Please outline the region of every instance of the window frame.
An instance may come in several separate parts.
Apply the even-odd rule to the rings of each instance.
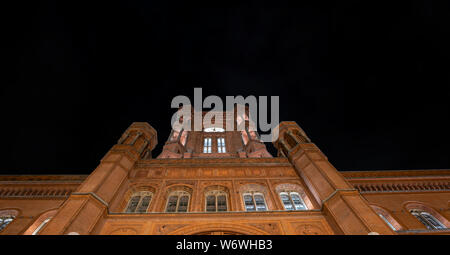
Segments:
[[[205,193],[205,212],[227,212],[229,207],[228,204],[228,196],[227,192],[220,190],[212,190]],[[214,207],[215,211],[208,211],[208,197],[211,197],[209,196],[214,196],[215,199],[214,204],[215,204]],[[226,210],[222,211],[219,211],[219,201],[218,197],[220,196],[224,196],[225,198],[225,204]]]
[[[226,142],[225,137],[217,137],[217,152],[220,153],[227,153],[226,146]]]
[[[179,191],[174,191],[168,194],[165,209],[164,211],[167,213],[184,213],[189,212],[189,208],[191,201],[191,195],[189,192],[185,191],[181,191],[177,190]],[[175,207],[175,211],[168,211],[169,207],[170,198],[176,196],[177,198],[176,206]],[[186,210],[187,211],[179,211],[180,203],[180,201],[182,197],[188,197],[187,201]]]
[[[412,215],[419,221],[429,230],[437,230],[446,229],[447,227],[442,222],[429,212],[421,209],[413,209],[409,210],[409,211],[411,215]],[[435,221],[436,224],[435,224],[431,221]],[[423,216],[426,215],[427,217]]]
[[[256,211],[268,211],[268,208],[266,200],[264,194],[261,192],[244,192],[242,195],[243,202],[245,211],[249,212]],[[258,207],[257,202],[255,198],[257,196],[261,196],[264,206],[264,210],[258,210]],[[252,204],[253,204],[254,210],[248,210],[245,198],[246,196],[250,196]]]
[[[279,192],[279,197],[284,208],[284,210],[291,211],[305,211],[309,210],[309,209],[304,200],[299,192],[295,191],[283,191]],[[292,195],[294,195],[298,196],[299,200],[305,209],[298,209],[292,197]],[[282,196],[282,195],[286,195],[288,197],[291,207],[292,205],[292,210],[287,209],[283,199]]]
[[[154,194],[150,191],[139,191],[133,193],[128,200],[127,206],[125,208],[124,212],[127,213],[146,213],[150,207]],[[146,197],[150,197],[150,198],[147,205],[146,206],[144,211],[140,210],[144,200]],[[133,210],[130,210],[131,202],[132,204],[133,200],[135,197],[139,197],[139,200],[138,200],[136,205]]]
[[[209,137],[204,137],[203,142],[203,153],[211,154],[212,152],[212,137],[208,136]]]

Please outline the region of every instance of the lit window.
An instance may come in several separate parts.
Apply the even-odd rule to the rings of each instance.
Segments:
[[[446,228],[442,223],[429,213],[424,211],[415,209],[416,210],[411,210],[410,213],[416,217],[419,221],[427,227],[427,229],[444,229]]]
[[[227,197],[225,192],[221,191],[211,191],[207,193],[206,194],[206,211],[209,212],[214,212],[227,211]]]
[[[280,197],[283,203],[285,210],[308,210],[307,206],[306,205],[303,200],[297,192],[281,192],[280,195]]]
[[[145,213],[147,210],[149,206],[152,197],[152,193],[147,191],[142,191],[134,194],[133,195],[129,201],[126,211],[128,213],[136,212],[139,213]]]
[[[210,138],[204,138],[204,144],[203,153],[211,153],[212,151],[212,139]]]
[[[243,195],[245,207],[246,211],[266,211],[267,209],[265,201],[263,194],[259,193],[246,193]]]
[[[217,139],[218,147],[218,153],[226,153],[225,138],[219,138]]]
[[[11,215],[0,215],[0,231],[1,231],[9,224],[14,220],[15,216]]]
[[[250,194],[245,194],[244,197],[244,202],[246,210],[247,211],[255,211],[255,207],[253,199],[253,196]]]
[[[190,196],[189,193],[182,191],[177,191],[170,194],[168,200],[166,208],[166,212],[187,212],[189,201]]]
[[[44,226],[50,221],[52,217],[50,217],[46,219],[33,231],[34,232],[30,235],[37,235]]]

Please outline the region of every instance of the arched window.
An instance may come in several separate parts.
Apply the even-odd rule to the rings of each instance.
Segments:
[[[46,219],[32,232],[31,236],[32,235],[37,235],[40,231],[52,218],[53,217],[50,217]]]
[[[148,191],[141,191],[133,194],[129,200],[128,204],[126,208],[125,212],[130,213],[136,212],[139,213],[145,213],[147,210],[151,201],[152,197],[152,193]]]
[[[427,227],[427,229],[433,230],[434,229],[444,229],[446,228],[444,224],[442,223],[432,215],[429,213],[425,211],[418,209],[413,209],[409,211],[411,212],[410,213],[418,219],[421,223]]]
[[[308,209],[305,203],[301,197],[297,192],[280,192],[279,194],[284,206],[285,210],[308,210]]]
[[[183,191],[175,191],[171,193],[170,192],[167,202],[166,208],[166,212],[187,212],[189,204],[190,196],[189,192]]]
[[[16,210],[2,210],[4,211],[0,211],[0,232],[4,229],[14,220],[18,213]]]
[[[266,211],[267,209],[266,203],[264,197],[265,196],[261,193],[244,193],[243,195],[244,203],[246,211]]]
[[[227,211],[227,195],[224,191],[216,190],[212,190],[214,191],[210,191],[205,194],[206,197],[205,202],[206,211],[209,212],[216,212]]]
[[[0,231],[1,231],[9,224],[14,220],[15,216],[13,215],[0,215]]]

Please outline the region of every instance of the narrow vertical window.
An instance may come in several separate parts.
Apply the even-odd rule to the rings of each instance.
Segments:
[[[186,195],[185,195],[180,198],[178,208],[178,212],[187,212],[188,203],[189,201],[189,197]]]
[[[206,203],[206,211],[209,212],[215,212],[216,210],[216,196],[212,195],[208,195],[210,196],[207,196]]]
[[[256,210],[255,207],[253,199],[253,196],[250,194],[244,194],[244,202],[246,211],[254,211]]]
[[[247,211],[266,211],[267,209],[265,201],[263,194],[259,193],[251,194],[252,193],[247,193],[243,195],[244,199],[244,202],[246,210]]]
[[[217,198],[217,211],[227,211],[227,202],[226,195],[218,195]]]
[[[5,216],[0,215],[0,231],[1,231],[9,224],[13,221],[15,217],[12,215],[3,215]]]
[[[227,196],[225,192],[220,190],[214,190],[206,193],[206,211],[209,212],[216,212],[227,211]]]
[[[178,196],[170,196],[168,200],[168,202],[166,212],[176,212],[178,200]]]
[[[203,153],[211,153],[212,151],[212,139],[210,138],[204,138],[204,142]]]
[[[283,192],[284,193],[280,193],[280,196],[284,206],[285,210],[294,210],[294,209],[291,199],[290,199],[288,194]]]
[[[265,197],[261,194],[255,194],[254,197],[255,202],[256,206],[256,210],[259,211],[265,211],[267,210],[264,198]]]
[[[226,153],[225,138],[219,138],[217,139],[218,149],[218,153]]]
[[[187,212],[188,209],[190,196],[187,192],[183,191],[176,191],[169,195],[169,196],[166,207],[166,212]]]
[[[280,195],[280,197],[283,203],[285,210],[306,210],[308,209],[306,205],[303,200],[297,192],[281,192]]]

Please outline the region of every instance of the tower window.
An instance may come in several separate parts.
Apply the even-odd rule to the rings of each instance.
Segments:
[[[166,208],[166,212],[187,212],[188,207],[189,203],[189,197],[190,199],[189,193],[188,193],[184,191],[178,191],[170,194],[168,200]]]
[[[267,209],[265,201],[263,194],[259,193],[246,193],[243,195],[244,201],[244,203],[246,211],[266,211]]]
[[[446,227],[437,219],[434,216],[427,212],[420,210],[415,209],[410,211],[410,213],[416,217],[421,223],[427,227],[427,229],[433,230],[434,229],[445,229]]]
[[[283,203],[285,210],[308,210],[307,206],[306,205],[303,200],[297,192],[281,192],[280,195],[280,197]]]
[[[136,212],[139,213],[145,213],[147,210],[149,206],[152,197],[152,193],[147,191],[143,191],[133,194],[133,195],[129,201],[126,211],[128,213]]]
[[[211,191],[206,194],[206,211],[209,212],[216,212],[227,211],[227,197],[225,192],[215,190],[217,191]]]
[[[204,138],[204,142],[203,153],[211,153],[212,151],[212,139],[210,138]]]
[[[217,138],[218,152],[219,153],[226,153],[225,138]]]
[[[1,231],[9,224],[13,221],[15,217],[12,215],[0,215],[0,231]]]

